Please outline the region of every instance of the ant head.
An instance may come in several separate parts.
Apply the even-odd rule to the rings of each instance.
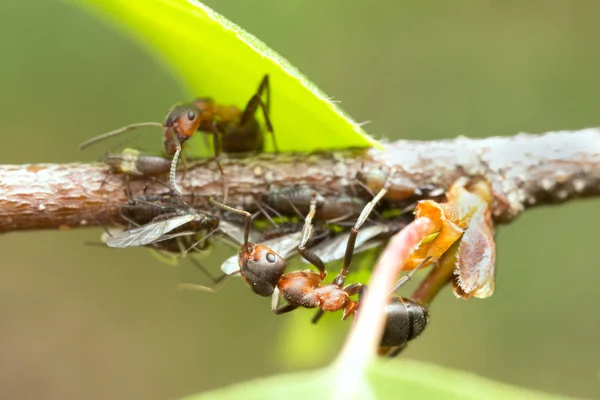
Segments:
[[[241,275],[246,282],[256,294],[265,297],[272,295],[279,280],[283,274],[286,264],[285,259],[267,246],[249,243],[247,248],[245,243],[240,249],[239,255]]]
[[[175,145],[173,139],[174,135],[180,143],[187,141],[196,131],[202,119],[201,117],[202,111],[193,103],[184,104],[175,106],[169,113],[164,124],[165,132],[165,142],[164,140],[165,149],[169,155],[175,153]]]

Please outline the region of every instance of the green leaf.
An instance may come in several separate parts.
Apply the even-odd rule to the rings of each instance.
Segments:
[[[408,400],[413,399],[474,400],[485,399],[538,400],[565,399],[565,397],[552,395],[495,382],[466,372],[456,371],[425,363],[403,360],[383,361],[376,362],[368,371],[364,387],[370,387],[374,399],[389,399]],[[268,399],[328,399],[333,390],[335,369],[330,368],[321,370],[274,376],[243,383],[208,393],[190,396],[185,400]]]
[[[259,40],[198,1],[174,0],[136,1],[126,0],[71,0],[99,14],[129,31],[161,59],[180,81],[187,97],[181,101],[189,101],[198,96],[211,96],[221,103],[244,107],[257,88],[264,74],[269,74],[271,86],[271,108],[270,112],[280,151],[307,151],[339,148],[379,146],[375,140],[366,135],[362,129],[312,83],[303,76],[286,60]],[[206,146],[201,138],[196,138],[188,143],[193,154],[198,155],[198,149]],[[268,150],[272,150],[271,141],[268,137],[265,141]]]

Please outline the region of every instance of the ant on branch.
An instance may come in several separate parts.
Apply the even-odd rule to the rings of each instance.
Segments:
[[[351,262],[359,229],[365,222],[377,203],[387,192],[387,183],[364,208],[352,229],[347,244],[342,269],[331,284],[323,284],[327,274],[324,263],[320,257],[306,248],[312,229],[312,220],[316,212],[317,199],[312,199],[302,232],[302,237],[297,248],[299,255],[317,268],[319,272],[312,270],[295,271],[283,275],[287,261],[267,246],[248,242],[251,223],[251,214],[243,210],[238,210],[210,199],[212,203],[221,208],[244,215],[246,219],[244,235],[245,239],[239,250],[238,257],[239,270],[215,280],[215,285],[211,287],[192,284],[181,284],[179,288],[216,292],[229,277],[240,274],[244,281],[255,293],[265,297],[272,296],[271,309],[276,314],[283,314],[294,310],[299,307],[308,308],[318,308],[322,311],[334,311],[343,310],[343,320],[356,312],[366,291],[366,285],[355,283],[344,286]],[[385,311],[387,318],[384,334],[380,343],[382,351],[394,356],[402,350],[407,342],[419,336],[428,323],[429,313],[426,307],[410,299],[399,297],[391,297]],[[392,293],[409,281],[417,269],[429,262],[429,257],[424,262],[399,281],[395,286]],[[279,307],[279,297],[284,299],[287,303]],[[350,297],[357,293],[359,297],[357,302]],[[317,321],[321,314],[317,314],[312,322]]]
[[[279,152],[272,125],[269,117],[270,101],[270,94],[269,77],[265,74],[255,94],[251,97],[243,111],[236,106],[219,104],[211,98],[198,98],[189,103],[177,105],[171,109],[164,123],[154,122],[147,122],[131,124],[93,138],[80,145],[80,150],[98,142],[141,127],[158,126],[163,128],[164,136],[163,146],[166,154],[173,156],[169,170],[170,187],[176,192],[180,194],[180,190],[176,183],[176,168],[183,144],[198,131],[213,135],[213,141],[214,159],[223,177],[223,170],[218,160],[221,151],[228,153],[233,153],[261,151],[264,145],[264,134],[257,120],[255,115],[259,108],[262,110],[267,132],[272,134],[275,151]],[[266,95],[266,103],[262,99],[263,91]]]

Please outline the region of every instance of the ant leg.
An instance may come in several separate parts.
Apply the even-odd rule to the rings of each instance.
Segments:
[[[184,170],[182,176],[182,177],[186,178],[185,177],[187,173],[189,168],[188,166],[187,157],[186,159],[185,154],[182,154],[181,158],[182,158],[184,166]]]
[[[286,304],[282,306],[272,310],[276,315],[278,315],[290,312],[299,307],[288,304]]]
[[[277,315],[283,314],[294,310],[299,307],[298,306],[294,306],[290,304],[285,304],[281,306],[278,306],[280,294],[278,287],[277,289],[276,287],[272,295],[271,306],[272,311]]]
[[[376,205],[387,192],[390,185],[386,182],[386,184],[368,204],[364,207],[355,224],[351,230],[346,249],[342,268],[340,272],[332,283],[340,287],[343,285],[347,276],[355,248],[355,244],[359,229],[365,222]]]
[[[394,286],[390,292],[390,293],[394,293],[395,291],[399,289],[407,283],[412,277],[414,273],[429,262],[432,257],[433,256],[428,256],[407,275],[401,278]]]
[[[214,120],[211,126],[211,133],[213,136],[213,143],[214,161],[215,161],[220,172],[223,177],[224,173],[221,165],[218,159],[218,158],[221,153],[220,133],[217,127],[217,125],[215,121]]]
[[[240,210],[236,208],[228,206],[215,200],[211,198],[208,200],[214,205],[225,210],[239,214],[245,216],[244,242],[246,246],[246,251],[250,254],[249,245],[249,235],[251,226],[252,216],[250,213],[244,210]]]
[[[101,183],[101,184],[98,190],[101,190],[106,183],[109,178],[115,172],[111,169],[110,168],[107,172],[106,176]]]
[[[326,312],[322,309],[319,309],[312,318],[311,323],[316,324],[324,314]]]
[[[219,230],[219,228],[217,227],[197,241],[185,250],[181,255],[181,257],[183,257],[197,246],[213,235],[213,234]]]
[[[219,157],[221,153],[221,144],[220,137],[221,139],[220,133],[217,126],[216,121],[213,121],[211,128],[211,132],[213,136],[213,144],[214,160],[218,168],[221,175],[222,183],[223,201],[226,202],[227,200],[228,188],[224,172],[222,167],[219,161]]]
[[[279,226],[271,217],[261,202],[257,200],[255,200],[256,203],[260,211],[274,227],[279,228]]]
[[[270,91],[269,76],[265,75],[259,86],[258,90],[249,100],[240,119],[240,125],[244,126],[250,122],[254,116],[258,108],[260,107],[262,112],[266,127],[267,132],[271,133],[274,149],[277,154],[279,151],[274,132],[273,126],[270,119]],[[263,102],[261,98],[263,91],[266,93],[266,102]]]
[[[343,290],[350,296],[354,295],[359,293],[364,286],[360,283],[356,283],[346,286]],[[311,323],[316,324],[320,319],[323,315],[325,313],[323,309],[319,309],[312,318]],[[343,319],[345,319],[356,311],[356,306],[353,308],[348,310],[348,312],[345,311],[344,314]]]
[[[320,273],[320,277],[323,281],[326,276],[325,266],[322,260],[314,253],[310,251],[306,248],[306,244],[310,237],[312,229],[312,220],[315,214],[316,210],[316,199],[314,196],[310,204],[310,209],[305,219],[305,223],[303,227],[302,233],[302,237],[297,249],[298,253],[307,261],[318,269]]]
[[[300,217],[301,220],[304,216],[303,215],[292,201],[289,197],[286,197],[286,199],[288,202],[293,211]]]
[[[240,273],[242,271],[237,271],[228,275],[226,274],[217,279],[213,279],[214,285],[211,287],[197,284],[187,283],[182,283],[178,285],[178,290],[191,290],[215,293],[219,291],[230,277]]]
[[[224,279],[223,277],[215,278],[211,275],[205,267],[197,260],[192,257],[190,259],[194,265],[202,271],[213,283],[214,284],[218,284],[220,280]]]
[[[403,345],[392,348],[390,352],[385,356],[389,358],[394,358],[400,354],[407,346],[407,343],[404,343]]]
[[[355,301],[348,301],[344,309],[343,316],[343,320],[347,319],[349,316],[354,314],[358,307],[359,303]],[[347,286],[343,289],[350,297],[358,293],[363,285],[360,283],[355,283]]]

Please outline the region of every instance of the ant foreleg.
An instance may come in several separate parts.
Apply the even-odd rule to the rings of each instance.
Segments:
[[[387,192],[389,185],[386,181],[386,184],[368,204],[364,207],[355,224],[351,230],[345,253],[342,268],[340,272],[333,281],[334,284],[340,287],[344,284],[351,262],[354,252],[356,239],[359,230],[371,213],[376,205]]]
[[[289,304],[285,304],[281,306],[278,306],[279,302],[280,294],[278,287],[277,289],[276,287],[272,295],[271,302],[271,308],[273,312],[277,315],[278,315],[290,312],[294,310],[299,307]]]
[[[326,272],[324,263],[319,256],[314,253],[310,251],[306,248],[306,244],[310,237],[312,230],[312,220],[316,212],[316,199],[314,196],[310,204],[310,209],[305,219],[305,223],[303,227],[302,233],[302,237],[297,249],[298,253],[307,261],[318,269],[320,273],[320,277],[323,281],[326,276]]]
[[[406,344],[392,348],[386,355],[386,357],[390,358],[394,358],[400,354],[404,349],[406,349],[408,343],[404,343]]]
[[[206,274],[213,281],[214,285],[211,287],[197,284],[187,283],[181,283],[177,286],[179,290],[191,290],[207,292],[214,293],[218,292],[224,285],[229,278],[240,273],[241,271],[237,271],[231,274],[225,274],[220,277],[215,279],[209,274],[201,267]]]
[[[248,253],[250,252],[249,245],[249,237],[252,219],[252,214],[244,210],[240,210],[236,208],[228,206],[215,200],[210,197],[209,201],[216,206],[228,211],[236,213],[245,217],[244,241],[245,246]]]
[[[211,127],[211,131],[213,138],[213,144],[214,160],[216,164],[221,175],[222,185],[223,201],[226,202],[227,200],[228,188],[226,180],[224,171],[219,160],[219,157],[221,153],[221,135],[218,129],[216,121],[213,121]]]

